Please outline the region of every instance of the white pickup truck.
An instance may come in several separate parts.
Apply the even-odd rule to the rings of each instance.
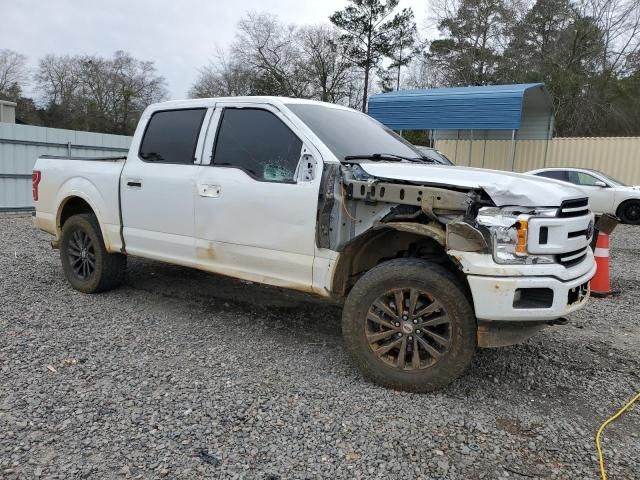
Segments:
[[[287,98],[240,97],[165,102],[148,107],[142,116],[126,158],[74,158],[43,156],[38,159],[32,176],[36,226],[56,236],[52,246],[59,248],[64,274],[73,287],[88,294],[112,289],[123,283],[128,255],[154,259],[260,283],[309,292],[343,304],[342,333],[354,362],[368,378],[389,387],[422,392],[441,387],[459,376],[470,363],[476,349],[522,342],[544,326],[584,306],[596,265],[589,244],[593,231],[593,217],[584,194],[566,184],[525,175],[433,164],[405,140],[363,113],[331,104]]]

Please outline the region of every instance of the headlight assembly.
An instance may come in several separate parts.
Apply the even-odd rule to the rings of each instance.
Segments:
[[[523,207],[510,207],[506,208],[490,207],[485,207],[480,209],[476,220],[479,225],[484,227],[488,230],[491,239],[494,262],[501,264],[529,264],[554,263],[553,257],[548,255],[537,255],[529,254],[527,247],[528,237],[528,221],[534,211],[523,213]]]

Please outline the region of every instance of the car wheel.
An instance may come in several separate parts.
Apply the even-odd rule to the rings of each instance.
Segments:
[[[464,288],[452,274],[440,265],[419,259],[397,259],[380,264],[363,275],[351,290],[344,305],[342,325],[345,344],[356,365],[368,379],[384,386],[400,390],[424,392],[444,387],[463,373],[470,364],[476,349],[477,337],[477,327],[475,317]]]
[[[626,224],[636,225],[640,224],[640,201],[636,200],[631,200],[623,203],[618,209],[618,217]]]
[[[110,254],[106,250],[97,218],[92,214],[79,214],[71,217],[63,224],[60,243],[60,254],[63,270],[68,281],[75,289],[85,293],[98,293],[115,288],[123,282],[126,271],[126,256],[119,254]]]

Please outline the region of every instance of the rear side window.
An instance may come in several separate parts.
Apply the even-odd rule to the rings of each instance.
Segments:
[[[153,162],[179,164],[193,164],[195,159],[195,152],[201,126],[207,109],[186,109],[155,112],[151,117],[141,143],[139,155],[144,161]]]
[[[553,179],[565,181],[568,181],[567,174],[567,172],[563,171],[547,171],[543,172],[540,172],[535,175]]]
[[[213,166],[229,166],[239,168],[257,180],[292,183],[301,154],[302,142],[280,119],[270,112],[259,109],[242,109],[226,108],[223,113],[214,149]]]

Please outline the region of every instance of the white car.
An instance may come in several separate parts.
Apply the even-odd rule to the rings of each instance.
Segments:
[[[546,168],[526,172],[530,174],[567,182],[577,186],[588,195],[591,209],[597,214],[607,213],[618,217],[623,223],[636,225],[640,224],[640,186],[629,186],[599,171],[581,168]]]

